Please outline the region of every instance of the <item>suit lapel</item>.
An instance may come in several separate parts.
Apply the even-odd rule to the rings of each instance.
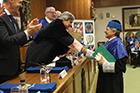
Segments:
[[[4,20],[7,25],[7,27],[8,25],[10,29],[11,27],[12,32],[16,34],[16,32],[12,22],[11,22],[9,17],[6,13],[2,18]],[[18,27],[17,28],[17,32],[19,30]],[[17,22],[16,25],[17,26]],[[16,20],[15,19],[15,21],[16,21]]]
[[[16,25],[17,29],[17,34],[20,30],[19,29],[19,26],[16,20],[15,19],[14,17],[14,21]]]

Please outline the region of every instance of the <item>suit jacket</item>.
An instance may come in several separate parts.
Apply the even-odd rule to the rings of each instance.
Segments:
[[[24,32],[20,32],[19,29],[18,25],[16,21],[17,20],[14,20],[17,28],[17,34],[12,23],[10,20],[9,16],[6,14],[0,18],[0,75],[14,75],[19,72],[20,66],[20,54],[19,45],[23,45],[23,44],[27,43],[27,38],[25,33]]]
[[[45,26],[49,24],[45,18],[43,18],[39,20],[39,23],[43,24],[42,25],[42,26],[38,32],[34,34],[33,38],[35,38],[38,33],[39,33],[41,29],[45,27]]]
[[[42,63],[47,64],[51,62],[52,62],[52,61],[56,56],[65,54],[69,50],[68,46],[72,44],[74,42],[74,38],[67,32],[65,26],[62,21],[63,20],[57,19],[56,19],[46,26],[41,30],[33,41],[28,48],[26,53],[26,57],[25,68],[27,68],[31,66],[36,66],[36,65],[29,63],[31,62],[35,62],[40,64]]]

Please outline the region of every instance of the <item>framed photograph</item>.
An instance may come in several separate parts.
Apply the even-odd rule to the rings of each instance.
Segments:
[[[123,31],[140,31],[140,7],[132,7],[130,8],[122,8],[122,12],[123,26]]]
[[[110,18],[110,13],[106,13],[106,18]]]

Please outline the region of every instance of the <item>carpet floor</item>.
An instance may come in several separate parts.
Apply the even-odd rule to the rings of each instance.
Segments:
[[[124,73],[123,77],[124,75],[124,93],[140,93],[140,66],[136,67],[138,68],[133,69],[133,65],[130,66],[128,63],[126,66],[126,73]]]

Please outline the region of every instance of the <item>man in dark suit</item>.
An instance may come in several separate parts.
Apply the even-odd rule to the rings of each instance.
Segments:
[[[70,49],[75,51],[77,53],[79,52],[86,53],[86,48],[79,42],[70,35],[66,30],[67,29],[70,27],[72,27],[72,22],[73,22],[75,18],[74,15],[67,11],[66,11],[62,13],[58,19],[56,19],[46,26],[41,30],[33,41],[28,48],[26,54],[25,69],[31,66],[36,66],[36,64],[43,64],[41,63],[47,64],[51,63],[53,59],[57,56],[62,55],[69,52]],[[34,65],[33,63],[34,61]]]
[[[0,19],[0,83],[1,83],[14,77],[18,75],[20,71],[20,52],[19,48],[20,44],[21,46],[28,42],[31,38],[30,38],[34,33],[38,32],[40,28],[42,25],[38,23],[38,19],[37,18],[32,20],[30,24],[28,21],[27,29],[25,31],[21,32],[20,33],[18,25],[16,21],[12,16],[16,15],[20,7],[22,7],[22,0],[3,0],[3,2],[5,5],[5,13]]]

